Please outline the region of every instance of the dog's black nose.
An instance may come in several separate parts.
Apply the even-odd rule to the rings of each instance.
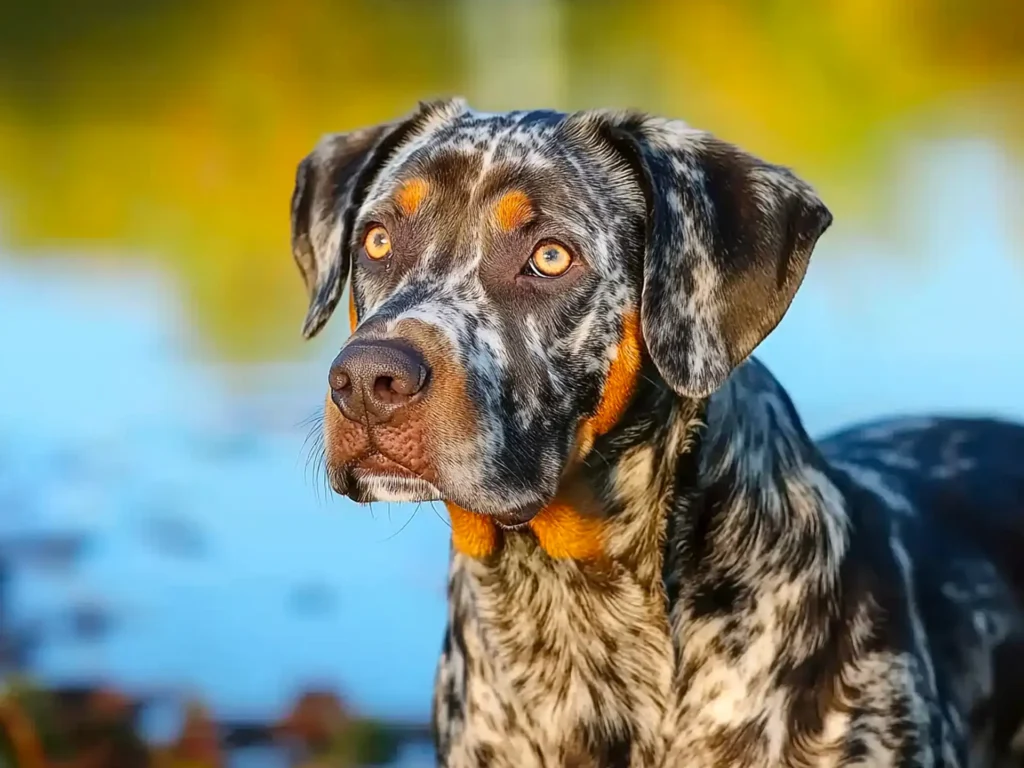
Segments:
[[[333,400],[347,419],[370,425],[387,423],[425,389],[430,371],[422,355],[410,346],[397,341],[384,340],[380,341],[358,341],[348,344],[335,359],[330,369],[329,380]]]

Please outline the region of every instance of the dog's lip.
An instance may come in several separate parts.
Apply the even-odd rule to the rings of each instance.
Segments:
[[[381,478],[390,477],[425,482],[437,487],[430,478],[425,477],[378,451],[372,451],[347,464],[345,471],[338,473],[331,473],[332,485],[336,491],[344,495],[350,490],[348,482],[342,483],[341,479],[346,474],[356,480],[376,477]],[[487,510],[479,513],[491,519],[499,527],[505,530],[517,530],[526,527],[545,506],[545,501],[537,500],[512,509]],[[460,499],[450,498],[445,495],[444,499],[469,509],[475,506]],[[332,481],[337,478],[337,485]]]
[[[408,468],[402,464],[379,452],[373,452],[352,463],[351,468],[356,475],[372,475],[398,477],[409,479],[424,479],[421,475]]]
[[[351,494],[359,481],[377,478],[391,478],[401,480],[412,480],[430,483],[430,479],[412,470],[378,451],[371,451],[347,462],[343,465],[335,465],[330,462],[327,463],[327,475],[331,487],[337,494],[345,496]]]

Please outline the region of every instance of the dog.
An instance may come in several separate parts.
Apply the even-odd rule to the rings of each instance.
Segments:
[[[793,173],[678,121],[621,111],[480,113],[456,97],[427,102],[395,122],[325,136],[299,165],[291,204],[292,250],[311,298],[302,333],[311,338],[327,323],[350,277],[350,336],[329,369],[323,428],[327,473],[332,489],[358,502],[443,500],[451,517],[450,602],[432,701],[438,764],[452,767],[985,766],[1006,764],[1024,708],[1007,684],[1020,661],[1024,590],[1024,427],[992,419],[942,417],[880,421],[812,442],[782,387],[751,354],[785,315],[832,215],[811,187]]]

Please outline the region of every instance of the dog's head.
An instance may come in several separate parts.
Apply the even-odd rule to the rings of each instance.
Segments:
[[[813,246],[832,218],[810,187],[786,171],[681,123],[632,113],[473,112],[460,99],[425,104],[404,120],[325,138],[299,166],[292,205],[293,250],[311,297],[303,334],[314,336],[332,315],[351,273],[350,336],[331,367],[324,421],[328,475],[335,490],[358,501],[442,499],[510,526],[525,522],[554,497],[565,472],[620,423],[645,362],[680,398],[707,398],[780,321],[804,276]]]

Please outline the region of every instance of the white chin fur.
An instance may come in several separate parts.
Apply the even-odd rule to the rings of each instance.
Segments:
[[[413,479],[381,475],[364,475],[356,479],[376,501],[389,502],[417,502],[441,500],[443,495],[433,484],[421,479]]]

